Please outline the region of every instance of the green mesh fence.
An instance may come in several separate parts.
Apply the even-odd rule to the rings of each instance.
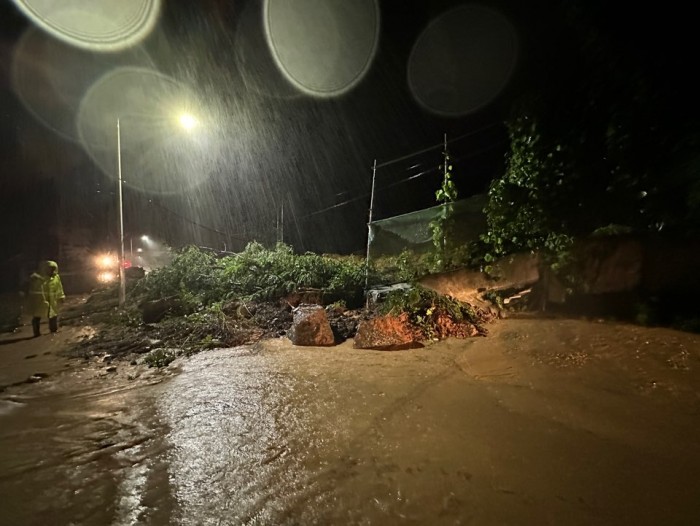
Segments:
[[[445,204],[373,222],[369,226],[369,240],[368,253],[370,261],[385,256],[397,256],[404,251],[408,250],[416,254],[426,254],[436,250],[433,244],[431,223],[438,218],[443,211]],[[463,245],[470,241],[477,239],[479,235],[486,232],[486,219],[483,211],[487,197],[485,193],[452,203],[455,226],[451,243],[455,246]]]

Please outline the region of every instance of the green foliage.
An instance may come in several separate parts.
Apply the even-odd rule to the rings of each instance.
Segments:
[[[220,258],[198,247],[188,247],[178,253],[171,264],[149,274],[137,284],[131,296],[140,300],[151,300],[173,296],[181,301],[183,313],[194,313],[217,302],[233,298],[255,301],[276,300],[292,292],[305,289],[319,289],[330,297],[346,301],[350,304],[361,303],[364,292],[366,271],[364,259],[350,256],[336,257],[308,253],[299,255],[293,253],[292,247],[280,243],[273,249],[268,249],[253,241],[240,253]],[[379,280],[374,271],[370,268],[370,285]]]
[[[378,280],[383,283],[397,283],[404,282],[411,283],[424,276],[430,274],[434,266],[432,254],[419,254],[409,249],[404,249],[398,256],[383,256],[375,260],[374,265]]]
[[[389,314],[398,315],[406,312],[411,323],[420,329],[425,337],[432,338],[437,332],[437,320],[440,315],[446,315],[456,322],[469,322],[480,327],[480,321],[476,312],[472,307],[449,296],[444,296],[422,286],[415,286],[406,290],[396,290],[389,293],[384,301],[379,307],[380,314]]]
[[[226,258],[224,274],[227,288],[238,297],[255,301],[277,299],[297,290],[317,288],[338,299],[345,299],[350,303],[356,303],[358,294],[361,296],[364,290],[366,270],[364,260],[356,257],[333,257],[309,253],[298,255],[294,254],[291,247],[280,243],[272,250],[267,249],[258,243],[253,242],[249,244],[242,253]]]
[[[440,204],[447,204],[456,201],[458,194],[456,186],[452,178],[452,171],[453,167],[450,163],[450,157],[446,147],[443,153],[443,164],[439,166],[443,173],[443,178],[441,186],[435,193],[436,201]]]
[[[434,251],[427,253],[417,253],[409,249],[404,249],[398,256],[381,256],[373,261],[373,283],[398,283],[403,282],[412,283],[430,274],[470,266],[472,259],[471,245],[464,245],[452,247],[442,254],[438,254]]]
[[[489,200],[485,210],[489,230],[480,239],[489,250],[484,253],[483,260],[487,264],[504,255],[520,251],[543,249],[550,254],[559,254],[569,249],[573,239],[567,225],[565,211],[571,208],[576,198],[573,194],[571,181],[566,179],[570,170],[567,148],[559,144],[551,145],[545,143],[534,119],[525,116],[516,118],[508,124],[511,145],[505,174],[492,182],[488,192]]]
[[[555,33],[565,31],[568,37],[558,40],[560,46],[567,46],[572,60],[563,62],[556,78],[546,75],[533,76],[533,85],[512,110],[514,117],[507,123],[510,145],[505,174],[491,183],[486,211],[489,228],[482,240],[481,263],[518,251],[537,250],[556,260],[570,249],[571,239],[610,233],[672,231],[684,233],[700,231],[700,186],[697,175],[700,164],[700,137],[693,122],[680,120],[672,97],[665,96],[648,76],[643,65],[621,55],[610,28],[600,23],[594,8],[586,3],[565,3],[560,6],[562,18]],[[547,49],[547,34],[543,34],[543,50]]]
[[[220,299],[226,295],[226,291],[223,276],[223,265],[214,255],[195,246],[189,246],[178,252],[171,263],[150,273],[136,284],[130,295],[146,300],[153,300],[168,297],[175,297],[180,300],[184,312],[193,312],[205,305]]]
[[[436,201],[442,206],[439,215],[430,223],[430,227],[432,234],[432,239],[435,250],[432,267],[437,271],[444,270],[448,265],[449,256],[453,251],[452,241],[454,237],[455,224],[454,213],[454,202],[458,196],[457,188],[452,178],[452,167],[449,154],[445,144],[445,149],[443,152],[443,164],[439,166],[443,173],[443,179],[440,187],[435,193]]]
[[[159,368],[164,367],[168,365],[176,359],[176,355],[174,351],[161,348],[152,351],[145,356],[144,361],[149,367],[154,367]]]

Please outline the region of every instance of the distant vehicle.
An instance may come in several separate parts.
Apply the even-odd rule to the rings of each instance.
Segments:
[[[95,257],[94,263],[97,270],[97,281],[102,284],[108,284],[117,281],[119,277],[119,258],[115,255],[111,253],[104,253],[106,254],[101,254]]]
[[[110,284],[119,280],[119,259],[114,253],[106,253],[96,256],[94,262],[97,273],[97,281],[102,284]],[[135,280],[143,278],[146,274],[145,268],[140,266],[133,266],[130,260],[124,260],[124,275],[126,280]]]

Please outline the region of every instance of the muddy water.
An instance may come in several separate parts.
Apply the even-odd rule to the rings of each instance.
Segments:
[[[0,525],[28,525],[137,524],[136,517],[162,517],[157,507],[148,505],[148,493],[152,488],[167,487],[167,472],[159,467],[167,452],[164,441],[165,429],[154,416],[153,398],[158,389],[144,380],[138,387],[125,379],[116,380],[87,369],[74,371],[38,384],[5,392],[0,404],[0,490]],[[158,491],[155,502],[162,502],[167,493]],[[167,515],[161,523],[167,524]]]
[[[490,337],[437,343],[424,349],[390,353],[354,350],[348,345],[327,349],[295,348],[282,339],[255,346],[206,352],[176,364],[164,373],[147,372],[131,381],[137,369],[121,368],[112,374],[86,369],[5,394],[0,405],[0,524],[150,524],[155,525],[272,524],[700,524],[700,450],[698,444],[700,338],[684,333],[578,321],[508,320],[493,328]]]

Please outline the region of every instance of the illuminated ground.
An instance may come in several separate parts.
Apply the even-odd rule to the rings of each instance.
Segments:
[[[487,337],[439,342],[422,349],[395,352],[357,351],[350,342],[334,348],[295,348],[285,339],[270,340],[255,346],[207,351],[157,372],[140,366],[94,362],[83,368],[56,358],[54,374],[39,382],[7,388],[1,393],[0,474],[1,524],[120,524],[335,524],[693,524],[698,522],[700,459],[697,418],[700,407],[700,335],[591,320],[543,319],[506,319],[492,323]],[[37,339],[52,353],[45,356],[37,343],[23,365],[41,356],[56,357],[50,336]],[[0,360],[17,357],[27,340],[0,346]]]

